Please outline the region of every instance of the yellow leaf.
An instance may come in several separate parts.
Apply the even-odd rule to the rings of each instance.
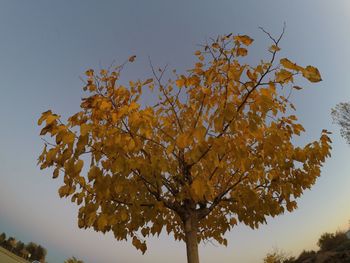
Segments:
[[[272,45],[269,49],[270,52],[277,52],[281,50],[278,46],[274,45]]]
[[[199,141],[197,142],[201,142],[205,139],[206,129],[204,126],[201,126],[199,127],[194,130],[194,135],[193,133],[194,137]]]
[[[131,102],[128,108],[129,111],[132,111],[138,109],[140,105],[136,102],[132,101],[134,102]]]
[[[194,193],[199,199],[203,199],[207,189],[204,181],[198,178],[194,180],[191,185],[191,189],[192,193]]]
[[[126,211],[124,210],[122,210],[120,214],[120,217],[122,221],[126,221],[128,219],[128,215]]]
[[[105,111],[110,110],[111,106],[111,104],[107,101],[103,100],[100,105],[100,109],[103,111]]]
[[[246,35],[237,35],[239,36],[235,36],[234,39],[239,42],[247,46],[249,46],[254,40],[248,36]]]
[[[57,119],[59,118],[59,116],[55,114],[54,114],[47,116],[46,120],[46,124],[48,125],[52,123]]]
[[[293,86],[292,88],[296,89],[297,90],[301,90],[303,88],[299,86]]]
[[[85,73],[88,77],[92,77],[94,74],[94,70],[92,69],[90,69],[85,72]]]
[[[321,76],[317,68],[312,66],[307,66],[302,72],[303,76],[311,82],[318,82],[322,80]]]
[[[175,147],[174,144],[171,144],[167,147],[166,152],[169,156],[172,152],[173,152]]]
[[[257,80],[257,74],[255,73],[253,73],[249,70],[247,70],[247,76],[248,76],[250,80],[255,81]]]
[[[176,85],[179,87],[183,87],[185,83],[185,80],[183,78],[179,78],[181,79],[176,80]]]
[[[145,236],[149,235],[149,228],[142,228],[141,232],[144,237],[147,237]]]
[[[292,80],[293,76],[294,75],[290,72],[286,70],[282,69],[280,71],[276,73],[276,82],[286,83]]]
[[[248,52],[247,49],[243,48],[238,48],[237,51],[237,56],[246,56]]]
[[[88,177],[89,181],[95,180],[94,179],[102,174],[101,170],[97,167],[96,166],[92,166],[89,171],[88,173]]]
[[[103,68],[100,72],[100,75],[102,75],[106,76],[108,73],[108,71],[104,69]]]
[[[130,56],[128,60],[130,62],[134,62],[136,57],[136,55],[132,55],[134,56]]]
[[[78,160],[76,164],[75,163],[74,172],[76,173],[80,173],[82,169],[84,163],[83,160]]]
[[[303,68],[299,66],[295,63],[291,62],[289,59],[285,58],[284,58],[280,60],[281,65],[285,68],[292,70],[294,70],[299,71],[303,69]]]
[[[116,193],[119,194],[123,191],[123,185],[119,183],[114,187]]]
[[[212,44],[212,46],[215,50],[216,49],[220,48],[220,45],[216,42]]]
[[[54,172],[53,173],[53,178],[57,178],[59,175],[59,168],[55,168]]]
[[[90,130],[90,126],[86,124],[82,124],[80,127],[80,132],[81,136],[85,136]]]
[[[153,82],[153,79],[151,78],[147,79],[143,84],[144,85],[146,85]]]
[[[134,236],[132,242],[133,246],[137,248],[135,249],[141,250],[143,254],[144,254],[147,249],[147,247],[145,243],[146,242],[141,242],[138,238]]]
[[[99,217],[97,221],[97,225],[99,230],[103,230],[107,225],[108,222],[107,217],[105,214],[103,214],[100,216]]]
[[[38,121],[38,125],[41,125],[44,120],[49,116],[52,115],[52,111],[50,110],[47,111],[42,113],[42,114]]]
[[[133,151],[135,149],[136,145],[134,140],[132,139],[131,139],[128,144],[127,146],[127,150],[129,151]]]
[[[74,142],[75,136],[72,132],[65,132],[62,138],[62,142],[66,144],[70,144]]]
[[[188,146],[189,142],[189,135],[187,134],[181,134],[176,140],[176,142],[177,146],[181,149],[186,148],[184,147]]]
[[[61,198],[68,195],[68,193],[70,189],[71,188],[67,185],[63,185],[65,186],[61,186],[58,191],[59,195]]]

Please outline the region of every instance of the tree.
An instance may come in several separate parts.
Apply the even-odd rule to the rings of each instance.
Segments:
[[[20,252],[24,249],[25,245],[22,241],[18,241],[16,245],[15,250],[16,254],[22,256],[21,253],[23,252]]]
[[[65,261],[64,263],[85,263],[81,260],[76,259],[78,258],[72,257],[66,260]]]
[[[0,236],[0,246],[4,245],[3,244],[6,240],[6,234],[4,233],[3,232]]]
[[[60,197],[68,197],[79,206],[78,223],[80,228],[91,228],[103,232],[112,231],[117,240],[132,238],[132,244],[144,253],[147,247],[144,238],[151,235],[159,235],[163,228],[176,239],[186,242],[188,263],[199,263],[198,243],[212,238],[221,244],[228,244],[223,235],[240,221],[254,229],[266,221],[266,217],[282,214],[285,210],[292,211],[297,207],[296,199],[301,196],[304,190],[311,187],[320,173],[321,166],[330,153],[330,141],[327,130],[323,130],[319,140],[311,142],[304,146],[295,146],[291,141],[305,129],[290,112],[295,108],[289,100],[288,93],[302,89],[292,83],[300,75],[314,83],[322,80],[319,71],[313,66],[302,67],[285,58],[277,61],[281,36],[277,39],[269,35],[273,43],[269,50],[271,58],[252,67],[239,61],[248,53],[247,48],[254,40],[244,35],[234,36],[230,35],[219,37],[195,53],[199,60],[187,74],[176,75],[176,80],[163,81],[166,68],[155,70],[152,65],[153,77],[144,81],[130,81],[128,88],[120,83],[119,76],[126,63],[134,61],[135,56],[113,70],[102,70],[98,75],[91,69],[86,72],[87,80],[84,90],[89,93],[81,102],[81,110],[64,121],[50,110],[43,113],[38,122],[43,127],[40,134],[44,136],[51,135],[52,140],[45,139],[45,146],[38,160],[41,169],[53,167],[53,179],[63,174],[64,184],[58,190]],[[149,91],[157,99],[154,105],[143,106],[140,101]]]
[[[341,133],[342,137],[346,139],[347,143],[350,144],[350,102],[344,102],[336,105],[337,106],[333,109],[332,110],[332,115],[334,122],[338,124],[341,128]]]
[[[20,252],[21,256],[25,259],[28,259],[29,255],[29,252],[25,249],[27,248],[23,248]]]
[[[47,253],[46,249],[40,245],[38,245],[36,251],[35,256],[36,254],[36,260],[38,260],[42,262],[45,262],[45,258]]]
[[[275,251],[268,253],[263,260],[264,263],[293,263],[295,260],[295,258],[290,256],[287,256],[285,252],[275,249]]]
[[[321,251],[325,251],[334,249],[336,248],[343,243],[345,243],[348,239],[345,233],[343,232],[336,232],[335,234],[333,233],[326,233],[322,234],[318,241],[317,245],[319,246]]]
[[[13,252],[14,248],[15,249],[17,242],[17,240],[13,237],[9,237],[7,241],[8,241],[8,246],[11,252]]]
[[[35,259],[32,257],[36,257],[35,256],[37,245],[35,243],[31,242],[30,241],[27,245],[26,243],[25,249],[29,252],[30,256],[30,259]]]

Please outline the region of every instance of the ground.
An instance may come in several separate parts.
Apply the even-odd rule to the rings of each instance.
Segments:
[[[24,258],[19,257],[16,255],[1,247],[0,248],[0,262],[3,263],[28,263],[30,262],[23,259]]]

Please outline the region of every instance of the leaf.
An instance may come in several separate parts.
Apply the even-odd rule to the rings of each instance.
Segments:
[[[243,48],[237,48],[237,56],[246,56],[248,53],[247,49]]]
[[[199,127],[194,130],[194,134],[193,134],[195,138],[196,138],[198,142],[201,142],[205,140],[206,130],[207,129],[203,126],[201,126]]]
[[[248,78],[253,81],[256,81],[257,79],[257,74],[255,73],[253,73],[249,70],[248,69],[246,73],[248,77]]]
[[[282,69],[276,73],[276,82],[284,83],[288,83],[286,82],[292,81],[293,78],[293,74],[289,71]]]
[[[280,60],[281,65],[285,68],[287,69],[299,71],[303,69],[303,68],[292,62],[288,59],[286,58],[284,58]]]
[[[38,125],[41,125],[44,120],[49,116],[52,115],[52,111],[50,110],[47,111],[42,113],[42,114],[38,121]]]
[[[81,136],[84,136],[88,134],[91,128],[90,125],[84,124],[83,123],[80,127],[80,132]]]
[[[142,84],[145,85],[149,84],[153,82],[153,79],[151,78],[148,79]]]
[[[322,81],[322,79],[320,74],[317,68],[312,66],[307,66],[302,72],[303,76],[311,82],[317,82]]]
[[[94,70],[92,69],[90,69],[85,72],[85,73],[88,77],[92,77],[94,74]]]
[[[182,149],[188,146],[189,142],[189,135],[187,134],[182,134],[176,139],[176,143],[179,148]]]
[[[46,124],[49,125],[55,121],[59,118],[59,116],[55,114],[51,114],[53,115],[49,115],[46,119]]]
[[[75,173],[78,174],[80,173],[84,164],[83,160],[78,160],[75,165],[74,170]]]
[[[246,35],[237,35],[239,36],[235,36],[234,39],[239,42],[247,46],[249,46],[254,40],[248,36]]]
[[[130,56],[128,59],[129,62],[134,62],[136,58],[136,55],[132,55],[134,56]]]
[[[89,181],[91,181],[102,175],[102,174],[101,170],[97,167],[96,166],[92,166],[89,171],[88,173],[88,177]]]
[[[269,49],[269,51],[275,53],[273,52],[277,52],[281,50],[278,46],[274,45],[272,45]]]
[[[68,194],[70,187],[67,185],[63,185],[65,186],[61,186],[58,191],[59,195],[61,198],[68,195]]]
[[[132,243],[134,247],[137,247],[135,248],[142,251],[142,254],[144,254],[147,249],[145,242],[141,242],[135,235],[132,240]]]
[[[66,144],[70,144],[74,142],[75,136],[72,132],[66,131],[62,137],[62,142]]]
[[[185,80],[183,78],[179,78],[181,79],[176,80],[176,85],[181,88],[182,87],[185,85]]]
[[[108,224],[107,215],[103,214],[102,215],[98,217],[97,224],[97,226],[99,230],[103,230],[107,225]]]
[[[301,90],[303,88],[299,86],[293,86],[292,88],[297,90]]]
[[[116,188],[114,188],[116,193],[119,194],[123,191],[123,187],[124,188],[122,184],[118,183],[115,187]]]
[[[203,180],[199,179],[195,179],[192,183],[191,185],[191,189],[192,191],[200,200],[203,199],[206,192],[207,191],[206,186]]]
[[[54,179],[58,177],[59,175],[59,168],[55,168],[54,172],[53,173],[53,177]]]

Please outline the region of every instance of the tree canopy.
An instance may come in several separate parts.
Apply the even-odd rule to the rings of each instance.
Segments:
[[[340,126],[341,130],[340,130],[342,137],[346,139],[347,143],[350,144],[350,103],[348,102],[344,102],[337,104],[335,108],[333,109],[332,110],[332,115],[334,122],[338,124]]]
[[[322,81],[318,69],[312,66],[300,66],[286,58],[278,59],[280,36],[277,40],[268,34],[273,44],[269,49],[270,59],[251,66],[243,61],[253,40],[250,36],[229,34],[213,40],[194,53],[198,60],[192,68],[182,75],[174,72],[175,80],[163,81],[166,68],[155,70],[152,65],[153,77],[146,80],[130,81],[128,85],[119,83],[121,71],[125,65],[135,60],[135,55],[118,67],[97,73],[91,69],[86,72],[86,84],[83,88],[87,93],[80,104],[81,110],[64,121],[61,116],[49,110],[43,113],[38,122],[43,127],[40,134],[46,137],[50,135],[53,140],[45,139],[45,145],[39,160],[41,169],[53,167],[53,178],[63,175],[63,184],[59,191],[60,197],[68,197],[79,206],[78,221],[79,228],[91,228],[103,232],[112,231],[117,240],[132,238],[132,244],[144,253],[146,249],[145,237],[158,234],[164,229],[177,240],[186,241],[188,263],[199,262],[197,243],[204,240],[213,239],[222,244],[227,244],[224,234],[238,223],[243,223],[255,229],[270,216],[276,216],[297,207],[296,199],[302,195],[303,191],[314,184],[326,157],[330,156],[330,140],[326,129],[321,132],[320,139],[301,146],[293,145],[293,139],[305,130],[293,113],[295,108],[287,95],[302,88],[293,84],[301,76],[312,82]],[[150,94],[155,98],[153,105],[145,105],[140,102],[143,97]]]

